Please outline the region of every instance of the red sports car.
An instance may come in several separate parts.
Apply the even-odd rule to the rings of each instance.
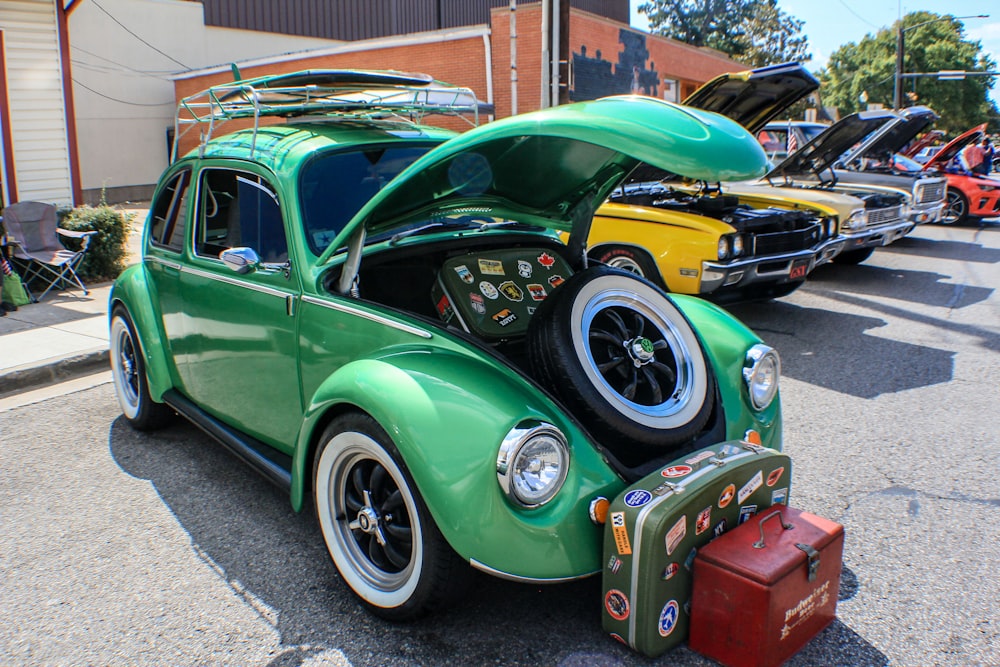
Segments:
[[[986,128],[985,123],[969,130],[947,144],[927,161],[923,167],[923,171],[937,171],[945,174],[948,182],[947,197],[947,207],[940,221],[945,224],[951,224],[970,218],[993,217],[1000,216],[1000,181],[968,172],[958,164],[956,158],[965,146],[979,140]],[[915,149],[919,151],[919,144],[915,144],[906,154]]]

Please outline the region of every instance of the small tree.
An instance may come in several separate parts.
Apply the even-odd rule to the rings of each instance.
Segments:
[[[98,231],[90,239],[87,253],[84,257],[78,272],[84,280],[93,281],[110,280],[116,278],[126,267],[127,241],[133,215],[121,212],[105,204],[95,207],[83,206],[72,209],[64,214],[59,224],[63,228],[76,231]],[[67,246],[74,241],[66,240]]]
[[[859,43],[849,42],[833,53],[826,68],[820,72],[824,103],[837,108],[842,115],[865,108],[866,103],[879,103],[892,108],[898,25],[865,36]],[[904,71],[908,73],[935,72],[943,70],[988,71],[996,69],[996,63],[983,52],[980,42],[965,39],[963,22],[951,16],[920,11],[907,14],[903,19],[903,27],[911,27],[905,32]],[[939,80],[932,78],[903,78],[903,105],[923,104],[932,108],[942,117],[935,126],[953,135],[985,121],[998,121],[998,111],[986,94],[994,84],[990,77],[968,77],[963,80]]]
[[[801,35],[803,22],[789,15],[779,8],[777,0],[653,0],[639,6],[639,11],[647,15],[652,33],[663,35],[696,46],[704,46],[716,49],[752,67],[756,67],[788,61],[806,61],[810,59],[807,36]]]

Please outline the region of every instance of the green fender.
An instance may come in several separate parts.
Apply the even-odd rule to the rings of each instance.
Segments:
[[[310,401],[293,459],[292,502],[296,509],[302,508],[306,477],[311,473],[311,444],[325,425],[324,414],[347,404],[370,414],[392,438],[442,534],[463,558],[472,559],[503,573],[533,579],[557,579],[585,575],[600,569],[602,529],[589,520],[588,505],[597,494],[613,498],[625,485],[582,434],[541,392],[507,369],[472,355],[423,347],[347,364],[322,383]],[[496,459],[500,443],[511,428],[526,420],[546,421],[560,428],[570,443],[570,468],[566,483],[553,501],[533,511],[513,506],[500,489],[496,474]]]
[[[780,392],[764,411],[758,412],[751,407],[746,386],[742,376],[747,351],[754,345],[763,341],[740,321],[718,306],[703,299],[688,295],[670,294],[670,298],[692,323],[696,334],[700,336],[711,364],[715,368],[727,421],[727,440],[742,440],[748,428],[752,428],[762,435],[762,445],[781,451],[782,447]]]
[[[151,304],[158,302],[154,282],[150,279],[143,262],[128,267],[116,280],[109,295],[109,321],[116,305],[122,304],[129,313],[142,351],[150,394],[154,401],[161,401],[163,394],[173,386],[165,353],[166,348],[162,336],[159,317]]]

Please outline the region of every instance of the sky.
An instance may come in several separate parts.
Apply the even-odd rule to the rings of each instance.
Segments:
[[[831,54],[841,46],[849,42],[858,42],[868,34],[891,26],[902,15],[915,11],[928,11],[943,15],[950,14],[956,17],[989,14],[989,18],[963,19],[967,39],[980,41],[984,51],[990,54],[994,61],[1000,63],[1000,0],[779,0],[778,5],[785,13],[805,22],[802,31],[808,38],[812,60],[805,64],[812,71],[818,70],[826,65]],[[645,0],[631,0],[632,26],[645,29],[649,26],[645,16],[638,13],[637,8]],[[1000,77],[995,77],[991,97],[1000,107]]]

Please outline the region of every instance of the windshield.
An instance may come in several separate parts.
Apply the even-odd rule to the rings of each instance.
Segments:
[[[894,155],[894,166],[897,170],[914,172],[921,171],[924,166],[912,159],[898,153]]]
[[[814,125],[803,125],[799,127],[807,143],[813,140],[825,131],[829,126],[821,124]]]
[[[319,256],[358,211],[383,187],[408,166],[434,146],[431,145],[407,146],[376,146],[362,147],[358,150],[325,153],[312,160],[303,168],[300,183],[300,198],[305,236],[313,253]]]

